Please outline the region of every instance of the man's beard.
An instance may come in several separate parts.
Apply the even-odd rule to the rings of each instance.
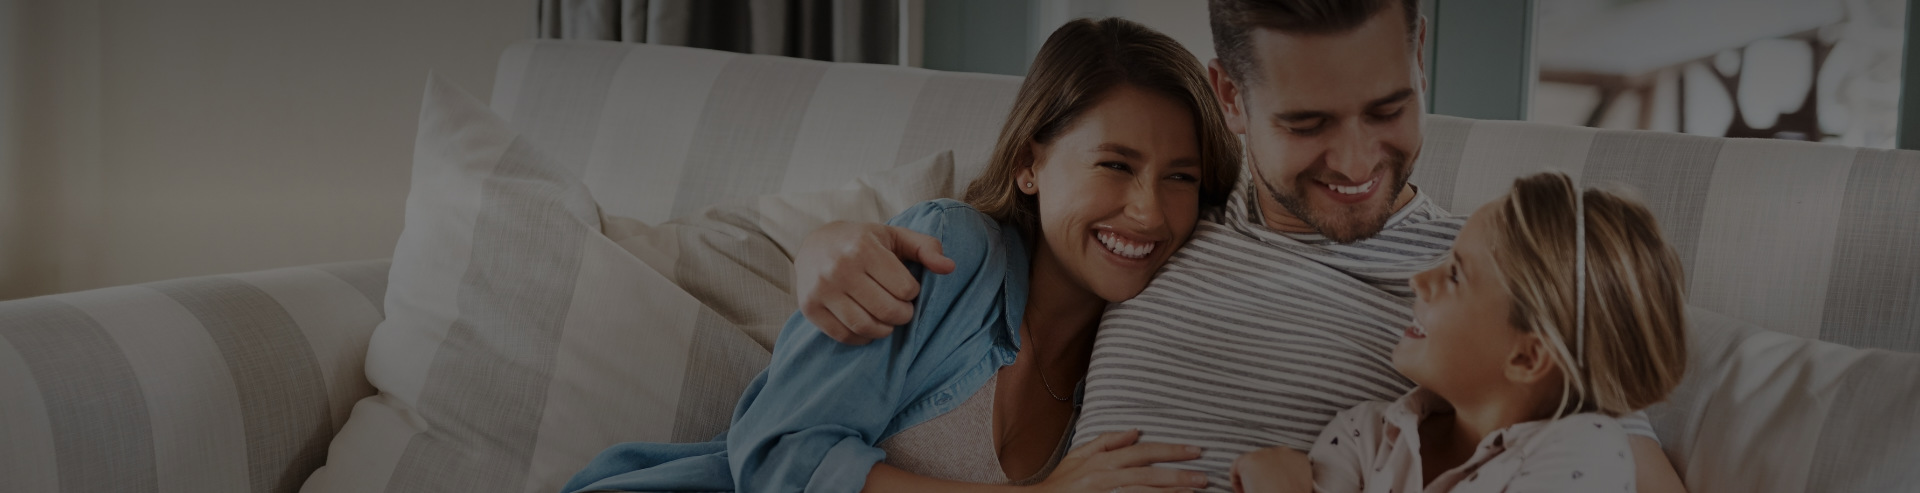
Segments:
[[[1386,156],[1379,165],[1388,170],[1386,188],[1377,191],[1378,195],[1358,204],[1336,204],[1337,210],[1332,214],[1317,214],[1309,203],[1309,184],[1314,180],[1304,175],[1296,176],[1289,193],[1284,193],[1269,181],[1263,179],[1261,184],[1271,197],[1293,215],[1312,227],[1323,236],[1338,243],[1350,243],[1368,238],[1380,232],[1396,211],[1393,205],[1407,184],[1411,170],[1407,153],[1388,147]]]

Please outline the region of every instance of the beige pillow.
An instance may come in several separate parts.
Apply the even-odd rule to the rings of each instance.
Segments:
[[[423,103],[405,226],[390,269],[386,319],[373,334],[366,362],[367,377],[380,392],[357,403],[349,420],[330,445],[326,465],[309,477],[304,492],[440,491],[552,492],[603,448],[624,441],[701,441],[723,429],[741,389],[766,363],[771,342],[793,308],[789,254],[803,233],[830,219],[880,221],[920,201],[953,193],[951,154],[945,152],[857,182],[844,191],[768,197],[717,207],[657,226],[601,215],[574,168],[553,160],[512,131],[483,104],[437,76],[429,81]]]
[[[1649,418],[1690,492],[1853,492],[1912,491],[1920,482],[1920,359],[1920,355],[1849,347],[1767,330],[1703,309],[1688,309],[1689,363],[1687,373],[1668,401],[1647,409]]]

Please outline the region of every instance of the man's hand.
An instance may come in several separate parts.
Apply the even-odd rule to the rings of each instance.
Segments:
[[[1231,468],[1232,485],[1236,493],[1310,493],[1313,489],[1311,462],[1306,454],[1287,447],[1270,447],[1249,452],[1236,459]]]
[[[871,223],[833,222],[819,228],[805,238],[795,256],[796,293],[801,313],[828,336],[844,344],[863,345],[891,334],[894,327],[910,322],[920,285],[903,263],[909,261],[919,263],[938,275],[951,273],[955,267],[953,261],[944,256],[939,241],[933,237],[903,228]]]

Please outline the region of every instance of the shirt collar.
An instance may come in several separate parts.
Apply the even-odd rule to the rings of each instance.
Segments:
[[[1451,411],[1452,406],[1431,391],[1417,386],[1413,391],[1401,397],[1387,407],[1384,418],[1390,427],[1398,428],[1400,433],[1418,436],[1419,424],[1424,418],[1436,413]],[[1485,454],[1496,453],[1539,433],[1555,420],[1543,419],[1519,423],[1491,432],[1480,441],[1476,449],[1476,457]]]
[[[1003,315],[1006,321],[1003,344],[1018,351],[1020,339],[1018,335],[1023,319],[1028,297],[1029,280],[1029,254],[1027,244],[1018,228],[1010,224],[999,223],[1001,248],[1005,253],[1005,273],[1002,281],[1003,305]]]
[[[1296,242],[1309,242],[1324,241],[1324,237],[1316,233],[1285,233],[1267,227],[1259,198],[1264,189],[1253,177],[1254,163],[1247,161],[1241,167],[1236,184],[1229,196],[1221,222],[1226,225],[1263,241],[1269,241],[1274,238],[1283,238]],[[1447,215],[1428,195],[1421,192],[1417,186],[1409,184],[1415,191],[1415,198],[1393,214],[1383,226],[1383,231],[1393,229],[1410,220],[1423,220]]]

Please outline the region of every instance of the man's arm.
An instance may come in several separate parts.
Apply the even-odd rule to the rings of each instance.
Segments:
[[[1685,493],[1685,487],[1675,468],[1671,464],[1658,443],[1651,438],[1637,435],[1629,435],[1629,444],[1635,465],[1636,490],[1640,493]]]
[[[894,327],[910,322],[920,286],[904,262],[917,262],[933,273],[946,274],[953,272],[954,262],[943,255],[940,242],[933,237],[904,228],[873,223],[832,222],[807,235],[794,257],[795,289],[800,313],[829,337],[844,344],[861,345],[891,334]]]

